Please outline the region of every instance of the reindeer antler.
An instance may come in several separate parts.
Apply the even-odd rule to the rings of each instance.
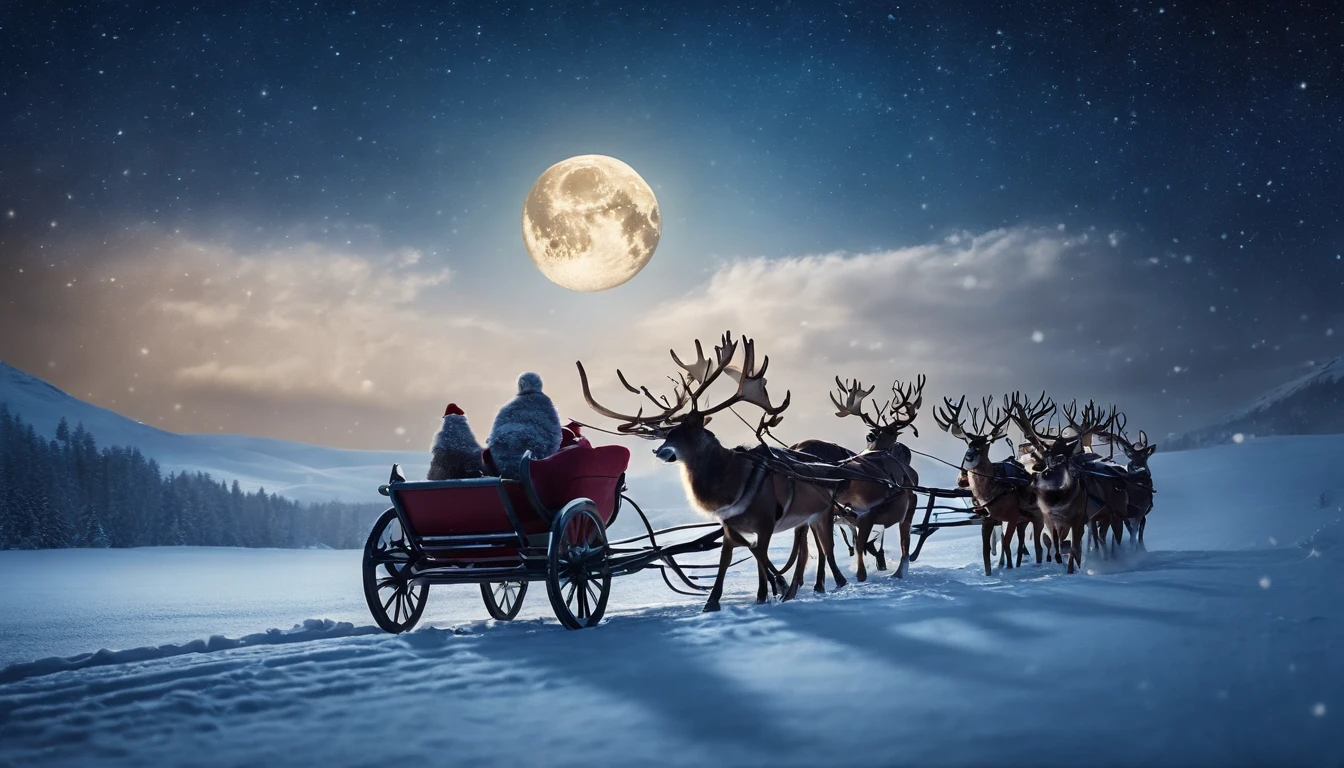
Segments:
[[[992,398],[984,397],[980,407],[972,407],[970,413],[971,424],[969,428],[965,425],[962,415],[967,397],[963,395],[957,404],[953,405],[949,398],[944,397],[944,406],[940,409],[935,409],[935,420],[941,428],[964,441],[968,441],[972,438],[986,439],[992,442],[1002,438],[1003,430],[1010,417],[1002,410],[994,407]]]
[[[917,437],[919,431],[912,425],[922,404],[922,393],[927,378],[921,373],[915,382],[910,382],[904,385],[898,380],[894,381],[892,386],[893,398],[889,408],[890,422],[897,432],[909,427]]]
[[[944,405],[934,409],[934,419],[940,428],[958,438],[965,440],[967,436],[962,421],[961,412],[967,398],[963,395],[955,406],[948,397],[943,397]]]
[[[1055,402],[1049,400],[1044,390],[1034,404],[1027,406],[1028,400],[1016,391],[1010,397],[1005,394],[1004,403],[1010,418],[1018,427],[1028,441],[1036,448],[1040,455],[1044,455],[1058,437],[1047,424],[1043,432],[1040,420],[1049,418],[1056,410]]]
[[[761,408],[764,413],[756,431],[758,439],[764,430],[777,425],[782,421],[782,413],[789,405],[790,393],[778,407],[771,404],[766,388],[765,374],[769,360],[767,355],[757,370],[754,343],[751,339],[743,339],[741,346],[745,349],[741,368],[731,365],[740,344],[726,331],[714,349],[715,357],[713,363],[705,356],[703,346],[699,340],[695,341],[696,359],[688,365],[672,349],[669,354],[682,372],[672,379],[674,388],[671,396],[656,396],[646,387],[632,385],[618,368],[617,375],[620,382],[630,393],[643,395],[654,407],[653,415],[645,416],[643,407],[634,415],[619,412],[598,403],[592,395],[585,369],[581,362],[577,363],[585,401],[599,414],[622,422],[617,428],[619,432],[646,437],[659,436],[694,413],[707,416],[730,407],[738,402],[746,402]],[[725,372],[738,383],[737,391],[726,400],[708,409],[699,409],[699,401],[709,387]]]
[[[755,431],[758,439],[765,430],[779,425],[782,421],[782,412],[789,406],[791,399],[791,392],[787,391],[784,400],[777,406],[773,406],[767,393],[764,375],[768,367],[769,359],[768,355],[764,356],[759,370],[755,365],[755,354],[754,341],[750,339],[743,339],[744,354],[743,363],[740,369],[725,363],[731,361],[731,352],[726,359],[720,354],[720,360],[725,362],[721,370],[726,371],[731,378],[738,382],[737,392],[726,400],[713,407],[700,411],[705,417],[729,407],[739,402],[745,402],[756,406],[762,410],[763,415]],[[725,334],[725,343],[730,340],[729,334]],[[693,394],[692,403],[696,402]],[[698,391],[703,392],[704,386]]]
[[[862,384],[856,377],[852,385],[836,376],[837,392],[830,395],[831,400],[837,409],[836,417],[857,416],[872,428],[878,428],[884,425],[883,417],[885,408],[875,408],[875,416],[871,417],[866,414],[863,409],[866,398],[871,395],[875,387],[864,389]],[[837,393],[845,398],[843,403],[836,397]]]
[[[645,437],[654,437],[661,433],[676,412],[683,408],[689,400],[689,386],[676,386],[673,400],[669,400],[665,397],[657,398],[645,387],[635,387],[628,382],[622,372],[618,368],[617,376],[623,386],[630,392],[646,396],[658,410],[654,416],[644,416],[642,406],[635,415],[621,413],[600,404],[592,396],[586,372],[581,362],[575,361],[580,377],[583,396],[591,408],[599,414],[623,422],[617,426],[617,432]]]
[[[1073,428],[1080,439],[1090,435],[1103,434],[1114,422],[1118,413],[1113,406],[1109,414],[1106,410],[1099,408],[1091,399],[1083,408],[1080,422],[1077,401],[1075,400],[1063,408],[1063,414],[1069,425]]]

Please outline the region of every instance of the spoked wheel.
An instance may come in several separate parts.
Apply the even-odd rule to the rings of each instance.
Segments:
[[[389,508],[378,519],[366,543],[363,560],[363,585],[367,604],[376,623],[387,632],[400,633],[413,628],[425,610],[428,585],[411,586],[410,571],[414,555],[395,510]]]
[[[506,582],[480,583],[483,601],[491,617],[500,621],[512,620],[520,612],[528,587],[528,581],[507,581]]]
[[[604,527],[592,502],[585,499],[569,503],[558,516],[552,527],[546,584],[549,598],[557,617],[566,628],[579,629],[596,625],[602,619],[609,596],[611,577],[607,562],[607,541]]]

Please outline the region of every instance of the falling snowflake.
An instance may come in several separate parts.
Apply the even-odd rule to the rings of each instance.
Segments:
[[[1324,717],[1326,713],[1326,705],[1322,702],[1317,702],[1312,708],[1312,714],[1316,717]]]
[[[1259,586],[1263,589],[1268,590],[1272,584],[1271,579],[1267,576],[1262,576],[1259,580]]]
[[[1235,433],[1232,437],[1232,441],[1236,444],[1240,444],[1244,443],[1245,439],[1245,435],[1242,433]]]
[[[1036,343],[1040,343],[1043,342],[1045,337],[1043,332],[1039,330],[1034,330],[1031,335],[1031,340]]]

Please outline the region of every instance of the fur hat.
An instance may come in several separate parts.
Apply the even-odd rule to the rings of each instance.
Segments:
[[[542,393],[542,380],[540,376],[533,372],[525,372],[520,375],[518,379],[518,395],[524,395],[538,393]]]
[[[454,403],[449,403],[445,409],[444,416],[456,415],[459,416],[465,416],[464,411]]]

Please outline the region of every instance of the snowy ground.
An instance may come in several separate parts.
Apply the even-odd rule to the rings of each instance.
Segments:
[[[595,629],[568,633],[550,615],[543,585],[535,584],[520,619],[510,624],[490,622],[473,587],[435,589],[421,629],[398,638],[373,632],[359,592],[358,553],[174,549],[0,554],[0,764],[362,765],[437,755],[456,764],[887,765],[1340,765],[1344,758],[1344,662],[1330,650],[1344,639],[1342,479],[1330,471],[1344,453],[1344,436],[1268,440],[1167,456],[1154,463],[1160,489],[1147,552],[1070,577],[1055,566],[1034,566],[986,578],[978,567],[978,542],[946,531],[935,535],[904,583],[886,577],[787,604],[753,605],[754,576],[738,573],[720,614],[700,615],[698,601],[669,594],[657,579],[639,575],[616,580],[607,622]],[[1251,481],[1254,472],[1270,468],[1279,487]]]

